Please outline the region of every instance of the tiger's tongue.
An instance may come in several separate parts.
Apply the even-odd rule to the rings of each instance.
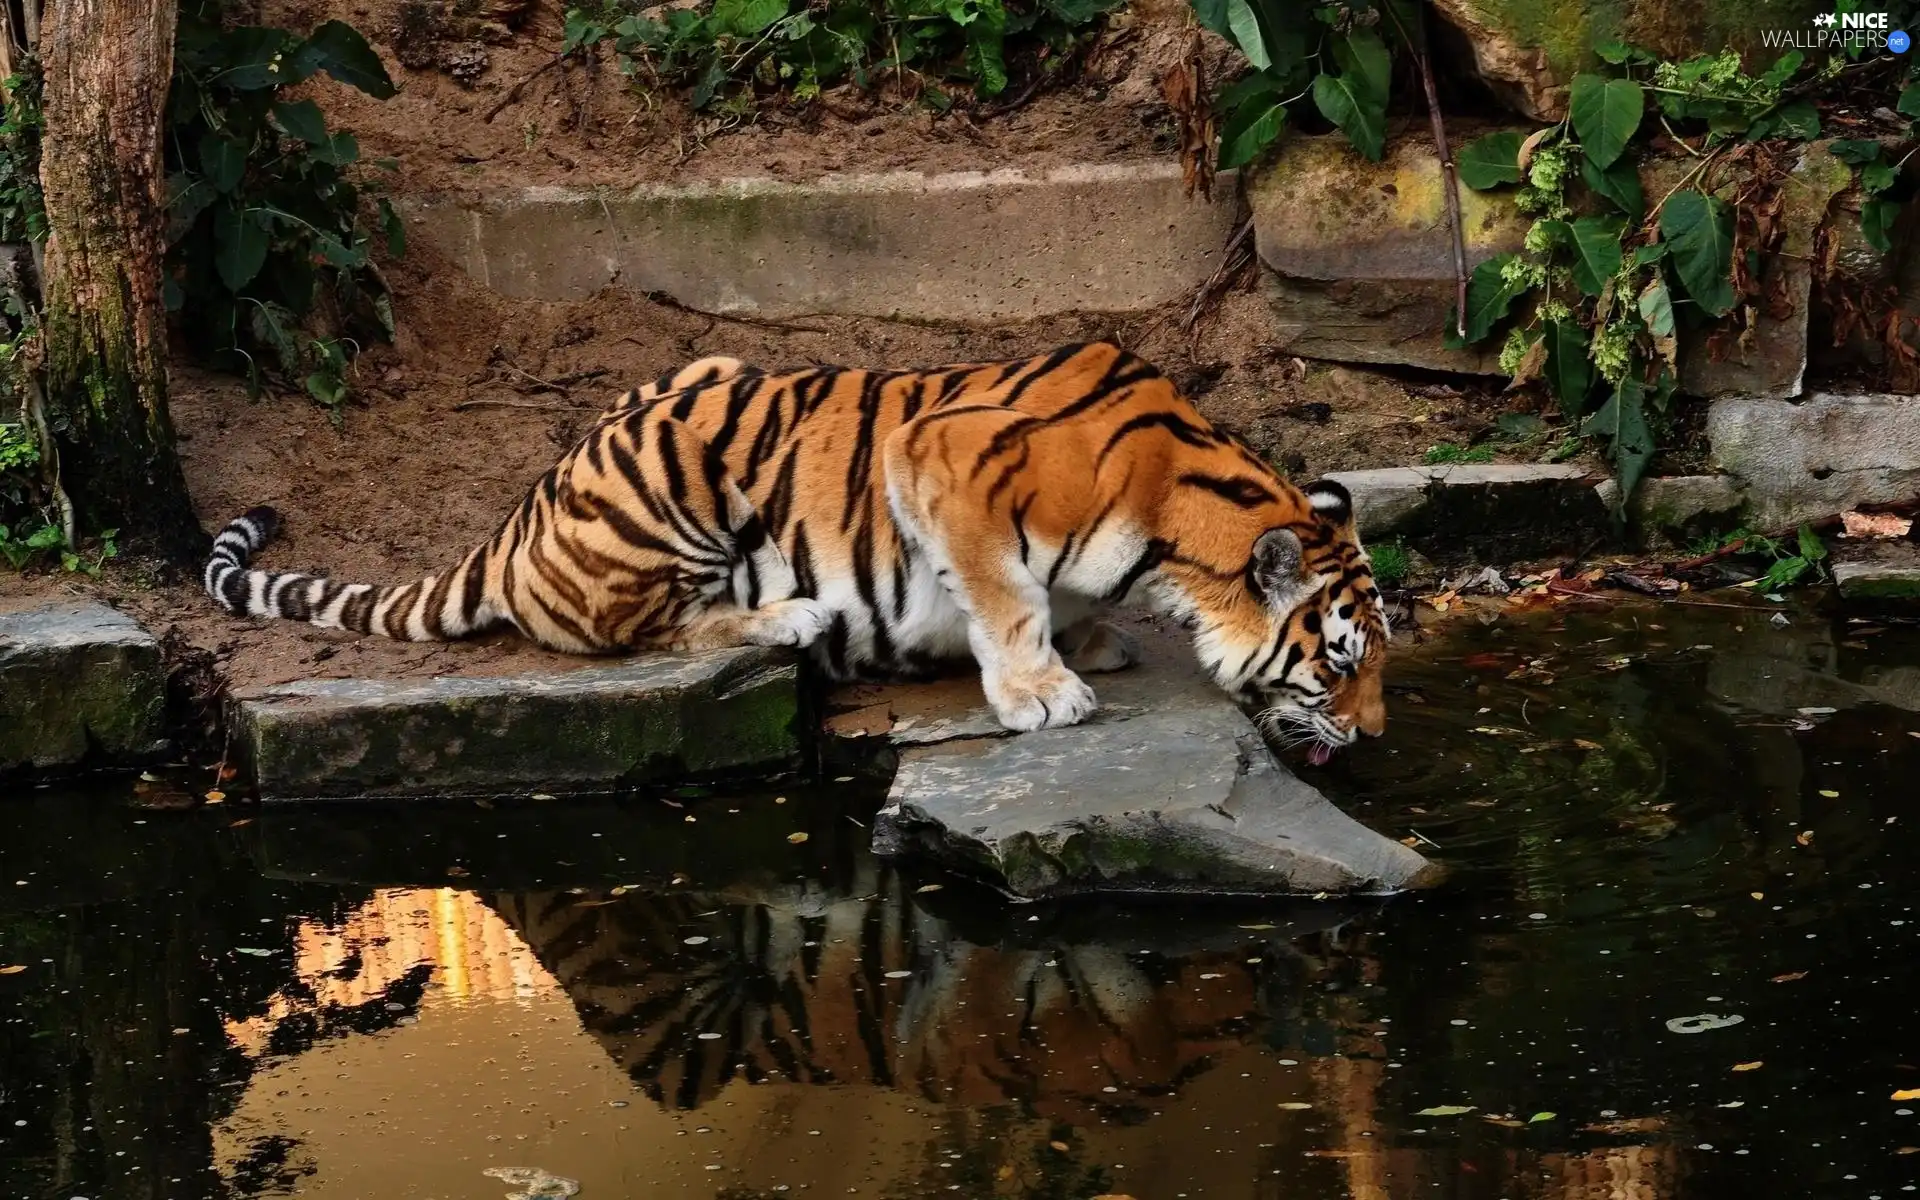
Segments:
[[[1325,766],[1333,756],[1335,749],[1323,742],[1315,742],[1311,747],[1308,754],[1308,761],[1311,766]]]

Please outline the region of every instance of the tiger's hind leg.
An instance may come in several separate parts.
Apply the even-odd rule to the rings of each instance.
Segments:
[[[727,648],[745,645],[807,647],[817,640],[831,624],[832,611],[820,602],[803,597],[771,602],[751,610],[728,604],[713,606],[678,631],[664,648],[689,651]]]
[[[1068,669],[1083,673],[1108,673],[1126,669],[1138,663],[1140,655],[1138,642],[1130,633],[1107,621],[1089,617],[1066,627],[1054,635],[1054,645]]]

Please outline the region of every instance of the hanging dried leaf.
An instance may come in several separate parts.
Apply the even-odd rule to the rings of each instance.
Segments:
[[[1210,200],[1214,174],[1213,150],[1217,132],[1215,116],[1209,104],[1199,32],[1194,30],[1185,59],[1174,65],[1162,79],[1163,96],[1174,116],[1180,144],[1179,150],[1186,195],[1191,198],[1196,192]]]

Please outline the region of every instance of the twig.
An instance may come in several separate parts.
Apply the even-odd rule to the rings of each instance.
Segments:
[[[1718,549],[1697,557],[1673,564],[1668,568],[1668,572],[1695,569],[1708,563],[1738,552],[1745,544],[1747,539],[1743,537],[1734,539]]]
[[[500,112],[518,100],[524,88],[536,78],[563,62],[567,56],[566,52],[560,52],[511,86],[498,102],[483,117],[483,123],[491,123]]]
[[[1246,246],[1254,230],[1254,220],[1249,216],[1232,235],[1224,248],[1220,264],[1206,281],[1196,289],[1182,324],[1182,332],[1191,333],[1212,301],[1216,299],[1252,260],[1252,255]]]
[[[1460,205],[1457,168],[1450,151],[1430,61],[1423,39],[1417,39],[1402,25],[1393,4],[1384,7],[1393,20],[1403,39],[1412,49],[1421,80],[1436,148],[1443,174],[1444,192],[1456,277],[1456,334],[1464,340],[1467,332],[1468,290],[1469,282]]]
[[[457,403],[452,410],[456,412],[479,408],[508,408],[563,411],[584,411],[596,409],[601,406],[564,402],[547,402],[501,399],[473,399]]]
[[[1700,160],[1694,167],[1665,193],[1657,204],[1651,208],[1642,224],[1658,221],[1657,220],[1666,203],[1680,190],[1685,187],[1710,166],[1731,143],[1725,143]]]

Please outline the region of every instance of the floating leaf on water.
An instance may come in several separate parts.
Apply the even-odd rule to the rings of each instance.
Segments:
[[[1573,743],[1580,749],[1591,751],[1599,751],[1606,748],[1600,743],[1584,739],[1576,738]]]
[[[715,1032],[703,1032],[697,1035],[699,1040],[718,1040],[723,1036],[719,1033]]]
[[[1813,716],[1836,715],[1839,710],[1833,707],[1819,706],[1800,707],[1796,710],[1800,715]]]
[[[470,872],[464,866],[454,865],[446,868],[446,875],[453,877],[466,877]]]
[[[1665,1022],[1666,1028],[1671,1032],[1683,1034],[1695,1034],[1739,1024],[1744,1021],[1744,1017],[1737,1014],[1723,1015],[1709,1014],[1671,1018]]]
[[[28,968],[25,964],[12,964],[0,968],[0,976],[10,976],[19,974],[25,972]]]
[[[1016,1175],[1015,1168],[1010,1164],[1005,1164],[996,1172],[996,1178],[1003,1182],[1011,1179]]]
[[[143,772],[139,775],[139,779],[144,782],[159,782],[161,778],[149,772]]]
[[[916,894],[922,894],[934,892],[941,890],[944,885],[937,883],[929,883],[916,889]]]
[[[1750,893],[1751,898],[1757,901],[1764,900],[1765,896],[1764,892],[1756,891]]]
[[[1814,831],[1808,830],[1803,830],[1795,836],[1795,842],[1802,847],[1809,846],[1814,839]]]
[[[235,829],[243,827],[252,823],[254,818],[248,817],[229,822],[228,829]]]
[[[1839,798],[1840,794],[1837,790],[1821,789],[1818,794],[1824,798],[1835,799]]]
[[[1736,1064],[1731,1068],[1733,1072],[1748,1072],[1760,1069],[1764,1065],[1763,1061],[1756,1060]]]
[[[896,970],[884,972],[884,977],[890,979],[903,979],[912,977],[912,972],[907,970]]]
[[[1055,1140],[1048,1143],[1053,1150],[1060,1152],[1067,1152],[1070,1148],[1067,1143]]]
[[[1437,1117],[1456,1116],[1467,1114],[1475,1111],[1475,1106],[1451,1105],[1439,1105],[1416,1111],[1415,1116]]]
[[[783,796],[777,796],[774,800],[775,805],[782,805],[787,803],[787,797]]]
[[[1806,978],[1809,972],[1805,971],[1799,971],[1779,975],[1772,977],[1771,982],[1776,983],[1783,983],[1796,981]]]
[[[1555,1120],[1558,1117],[1556,1113],[1549,1111],[1544,1111],[1535,1114],[1529,1118],[1529,1124]]]
[[[1745,1101],[1734,1100],[1717,1105],[1719,1108],[1728,1109],[1735,1109],[1744,1107]]]
[[[1273,930],[1278,927],[1272,924],[1257,923],[1239,925],[1238,927],[1244,930],[1261,931]]]
[[[533,793],[530,797],[531,800],[544,802],[554,800],[556,796],[546,793]]]
[[[540,1168],[495,1167],[483,1170],[482,1174],[523,1190],[508,1193],[506,1200],[563,1200],[578,1193],[580,1186],[577,1181],[552,1174]]]
[[[1920,1147],[1910,1146],[1903,1146],[1896,1149],[1895,1153],[1902,1156],[1909,1155],[1920,1154]]]
[[[1920,1100],[1920,1088],[1897,1090],[1892,1093],[1891,1099],[1895,1101],[1905,1101]]]
[[[1312,1104],[1308,1102],[1294,1101],[1278,1103],[1277,1107],[1284,1110],[1294,1111],[1309,1110],[1313,1108]]]
[[[792,833],[788,835],[787,840],[793,844],[802,844],[808,841],[810,836],[806,831]]]
[[[216,805],[222,803],[226,798],[226,794],[222,791],[216,789],[207,791],[204,796],[205,802],[210,805]]]
[[[683,939],[683,944],[690,946],[697,946],[705,944],[711,940],[708,936],[696,935]]]
[[[1303,1155],[1307,1157],[1343,1159],[1357,1157],[1356,1151],[1340,1149],[1317,1149],[1304,1151]]]
[[[256,957],[269,957],[276,952],[270,949],[246,947],[235,947],[234,953]]]

